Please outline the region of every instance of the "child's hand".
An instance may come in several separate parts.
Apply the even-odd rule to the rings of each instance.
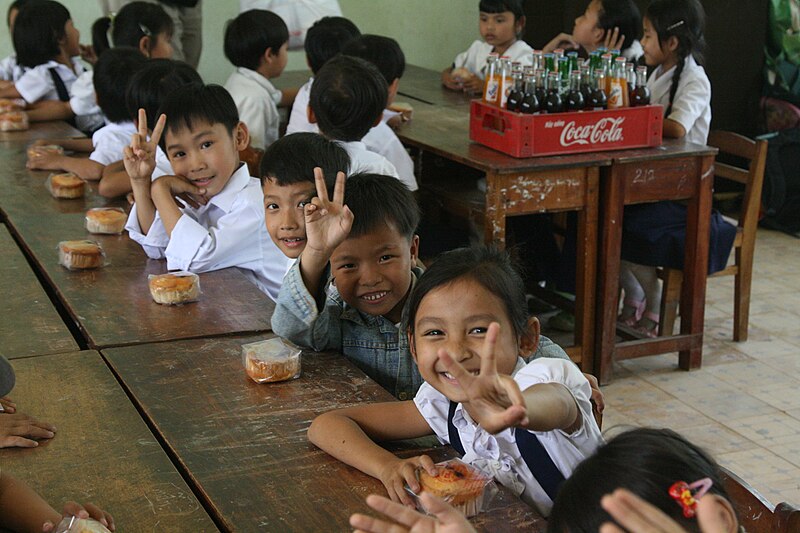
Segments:
[[[442,72],[442,82],[445,87],[451,90],[458,91],[463,90],[461,78],[457,78],[452,76],[452,70],[449,69]]]
[[[350,525],[360,531],[371,533],[406,533],[412,531],[416,533],[475,533],[474,529],[469,523],[465,516],[441,499],[424,491],[420,496],[425,508],[436,517],[428,516],[377,495],[371,495],[367,497],[367,504],[374,510],[384,514],[400,524],[395,524],[360,514],[353,514],[350,518]]]
[[[606,30],[604,40],[604,46],[609,50],[621,50],[625,40],[625,35],[619,35],[619,27],[614,27],[613,30]]]
[[[584,377],[586,378],[590,385],[591,391],[591,399],[596,406],[597,412],[602,414],[604,410],[605,406],[604,399],[604,395],[600,388],[597,378],[593,374],[583,373]]]
[[[600,528],[600,533],[625,533],[625,531],[645,531],[653,533],[686,533],[686,530],[655,506],[644,500],[626,489],[617,489],[611,494],[605,495],[601,500],[601,506],[622,528],[609,522],[602,524]],[[726,512],[721,512],[721,504],[718,498],[709,495],[698,500],[696,510],[700,531],[704,533],[719,533],[731,530],[731,516]]]
[[[92,503],[86,503],[82,505],[72,501],[65,503],[63,510],[63,517],[68,517],[72,516],[83,519],[91,518],[99,522],[111,531],[115,531],[115,525],[113,517],[109,513],[104,511]],[[55,526],[53,523],[48,521],[43,524],[42,531],[48,533],[54,530]]]
[[[162,114],[154,128],[149,141],[147,140],[148,132],[147,116],[144,109],[139,109],[138,122],[138,133],[132,135],[131,144],[123,149],[123,159],[125,169],[132,182],[149,182],[156,165],[156,153],[159,141],[166,123],[166,116]]]
[[[33,170],[62,170],[61,159],[62,155],[46,151],[37,151],[27,158],[26,168]]]
[[[98,59],[98,57],[93,46],[91,45],[83,45],[79,45],[80,53],[80,57],[85,61],[91,64],[91,65],[95,65]]]
[[[484,86],[484,80],[473,74],[470,77],[462,80],[461,85],[464,92],[470,94],[477,94],[482,93]]]
[[[430,475],[434,476],[438,473],[432,460],[427,455],[422,455],[405,459],[397,459],[386,466],[378,477],[384,485],[391,500],[411,507],[415,506],[411,497],[406,491],[404,487],[406,484],[416,493],[421,489],[417,480],[416,471],[418,467],[424,468]]]
[[[495,347],[499,330],[499,324],[494,322],[489,325],[482,350],[480,371],[477,376],[470,374],[453,356],[443,349],[439,349],[438,356],[444,367],[458,382],[467,397],[477,422],[487,431],[493,434],[514,426],[528,424],[526,404],[518,384],[509,376],[498,375],[495,354]]]
[[[16,404],[11,398],[7,397],[0,397],[0,411],[9,414],[16,412]]]
[[[45,422],[41,422],[29,416],[22,413],[14,413],[12,414],[4,413],[0,415],[0,448],[9,447],[34,447],[38,446],[38,442],[32,439],[49,439],[54,437],[54,433],[57,429],[53,425]]]
[[[556,49],[560,48],[565,49],[574,50],[578,49],[580,45],[576,42],[571,34],[564,33],[560,33],[542,48],[544,53],[552,53]]]
[[[208,200],[205,196],[206,192],[206,188],[200,188],[195,185],[189,180],[183,177],[171,175],[167,175],[159,178],[152,183],[152,195],[155,200],[157,194],[168,195],[174,199],[180,199],[195,208],[206,204]],[[176,201],[179,208],[184,206]]]
[[[314,172],[317,197],[311,199],[304,209],[307,243],[303,255],[307,257],[313,254],[327,261],[334,249],[346,239],[352,226],[353,215],[349,208],[344,204],[345,176],[341,171],[337,174],[334,192],[333,201],[329,200],[322,169],[317,167]]]

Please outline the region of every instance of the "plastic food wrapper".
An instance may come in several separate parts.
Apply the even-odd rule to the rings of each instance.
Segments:
[[[49,175],[46,181],[46,186],[54,198],[63,199],[71,199],[82,198],[85,193],[86,186],[85,182],[72,172],[54,174]]]
[[[486,509],[496,495],[498,490],[493,478],[482,471],[458,459],[453,459],[436,464],[438,471],[438,476],[431,476],[422,468],[417,468],[416,475],[421,487],[420,493],[427,491],[447,502],[468,517],[474,516]],[[420,499],[419,495],[406,486],[406,491],[413,496],[418,510],[428,513]]]
[[[91,519],[83,519],[72,516],[67,516],[55,528],[54,533],[110,533],[110,531],[98,521]]]
[[[0,113],[0,131],[20,131],[29,129],[29,122],[27,113],[23,111],[9,111]]]
[[[193,273],[184,271],[178,271],[165,274],[153,275],[148,275],[148,283],[151,295],[154,301],[159,304],[166,305],[181,305],[187,303],[198,301],[201,293],[199,276]]]
[[[41,154],[48,153],[58,155],[63,155],[64,151],[63,147],[53,144],[48,145],[32,145],[28,147],[27,151],[27,155],[29,159],[36,155]]]
[[[301,349],[285,340],[276,337],[268,340],[242,345],[242,358],[247,375],[257,383],[276,382],[299,378],[301,371]]]
[[[87,211],[85,221],[85,227],[90,233],[99,234],[119,234],[123,233],[128,216],[123,209],[114,207],[115,208],[92,208]]]
[[[28,103],[23,99],[18,99],[0,98],[0,113],[4,113],[14,111],[23,111]]]
[[[79,270],[99,268],[103,267],[107,265],[106,256],[102,248],[97,242],[89,240],[76,240],[74,241],[62,241],[58,243],[59,263],[69,270]]]
[[[402,121],[405,122],[409,121],[413,118],[413,114],[414,110],[411,104],[406,102],[393,102],[388,108],[389,110],[394,112],[402,116]]]

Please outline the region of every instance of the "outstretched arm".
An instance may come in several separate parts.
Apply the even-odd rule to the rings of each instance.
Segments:
[[[136,204],[138,222],[142,233],[147,234],[154,220],[156,211],[151,195],[151,177],[156,165],[156,150],[166,122],[166,116],[161,114],[148,141],[148,132],[147,117],[144,109],[139,109],[138,124],[138,132],[132,135],[131,144],[124,148],[124,155],[123,160],[126,172],[130,178]]]
[[[24,483],[7,474],[0,472],[0,527],[14,531],[23,531],[28,532],[41,531],[45,522],[58,523],[61,519],[61,515],[33,490]]]

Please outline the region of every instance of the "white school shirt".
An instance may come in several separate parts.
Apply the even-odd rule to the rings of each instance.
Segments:
[[[132,136],[137,130],[132,121],[117,123],[109,123],[95,132],[92,137],[92,141],[94,149],[90,155],[89,159],[103,165],[108,165],[123,159],[123,151],[125,147],[130,145]]]
[[[568,478],[579,463],[592,454],[604,442],[593,416],[590,402],[591,390],[588,382],[574,363],[563,359],[539,358],[527,364],[519,358],[512,377],[523,391],[535,384],[546,383],[562,383],[571,392],[578,406],[582,419],[581,427],[570,435],[559,429],[547,432],[534,432],[560,472]],[[481,428],[459,403],[453,418],[453,424],[458,430],[465,454],[462,460],[492,474],[497,480],[539,511],[545,517],[549,515],[553,502],[535,479],[516,446],[514,432],[524,430],[509,428],[493,435]],[[418,391],[414,401],[420,413],[442,443],[449,443],[448,418],[450,400],[426,382]]]
[[[313,75],[305,84],[300,87],[294,101],[286,130],[286,135],[299,132],[305,132],[320,133],[317,124],[313,124],[308,121],[307,109],[309,104],[310,96],[310,92],[314,79]]]
[[[97,103],[93,82],[93,71],[88,70],[77,78],[69,90],[70,96],[70,107],[76,116],[76,123],[79,130],[86,132],[93,132],[103,127],[106,123],[106,119],[102,111]]]
[[[49,69],[55,67],[68,92],[75,81],[85,70],[78,57],[72,59],[75,71],[62,64],[52,60],[45,63],[29,69],[16,81],[15,86],[20,95],[30,104],[43,100],[60,100]]]
[[[280,118],[277,106],[281,99],[282,93],[272,85],[268,79],[255,71],[239,66],[229,77],[224,86],[232,96],[239,113],[240,120],[246,124],[250,133],[251,144],[253,148],[264,149],[278,139]]]
[[[383,120],[380,123],[369,130],[362,140],[368,150],[383,156],[395,167],[401,181],[412,191],[418,190],[418,185],[414,173],[414,166],[413,161],[403,145],[393,130]]]
[[[643,48],[638,40],[634,40],[629,47],[621,51],[621,55],[629,61],[634,62],[638,61],[640,57],[644,54]]]
[[[156,149],[156,166],[151,176],[151,182],[165,175],[175,175],[168,157],[159,145]]]
[[[351,141],[353,142],[335,141],[343,147],[350,157],[350,175],[358,173],[371,173],[391,176],[400,179],[408,187],[412,186],[400,177],[394,165],[390,162],[382,155],[368,150],[363,141]]]
[[[481,40],[476,40],[472,44],[466,51],[457,55],[453,64],[454,68],[466,68],[481,79],[485,79],[485,73],[486,59],[493,49],[493,45],[487,43]],[[532,65],[533,59],[532,55],[533,50],[524,40],[516,40],[503,55],[509,57],[512,62],[519,62],[524,66],[528,66]]]
[[[665,117],[680,123],[686,131],[685,141],[700,144],[706,144],[711,120],[711,89],[710,82],[703,68],[697,64],[693,57],[688,56],[681,74],[670,115]],[[669,104],[669,93],[676,66],[664,73],[659,65],[647,79],[647,86],[651,92],[651,104],[660,104],[666,109]]]
[[[262,191],[259,180],[250,176],[246,165],[242,164],[232,176],[221,192],[211,198],[207,204],[196,209],[190,206],[183,207],[181,216],[170,237],[167,233],[158,212],[146,236],[142,233],[138,222],[136,204],[132,208],[126,226],[131,238],[142,246],[148,257],[155,259],[166,258],[168,270],[184,270],[199,273],[234,267],[240,268],[247,277],[275,301],[284,276],[293,261],[286,257],[274,243],[266,230]]]
[[[26,67],[23,67],[18,64],[16,54],[12,53],[0,61],[0,79],[14,82],[18,81],[27,69]]]

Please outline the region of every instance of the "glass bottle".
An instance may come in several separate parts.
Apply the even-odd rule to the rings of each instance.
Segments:
[[[585,105],[585,101],[580,86],[581,78],[581,74],[579,70],[572,70],[570,77],[570,88],[565,100],[565,111],[580,111],[584,109]]]
[[[544,68],[544,55],[542,50],[533,50],[533,61],[532,65],[535,70],[542,69]]]
[[[570,72],[580,69],[579,63],[578,52],[576,51],[571,51],[567,53],[567,57],[569,61],[569,68]]]
[[[580,70],[581,74],[580,89],[583,96],[585,102],[587,106],[594,88],[594,85],[592,75],[592,71],[589,65],[583,65]]]
[[[540,111],[543,107],[547,95],[546,86],[546,78],[547,74],[545,70],[536,70],[535,73],[535,95],[537,99],[539,105]]]
[[[559,93],[563,96],[565,96],[569,89],[569,77],[571,71],[569,65],[569,58],[561,56],[558,60],[558,68],[560,85],[559,89]]]
[[[563,102],[560,93],[560,75],[557,71],[548,73],[547,94],[544,107],[547,113],[560,113],[563,109]]]
[[[511,75],[513,83],[508,95],[505,108],[509,111],[519,112],[522,99],[524,95],[523,78],[523,69],[520,63],[513,63]]]
[[[631,93],[631,106],[644,106],[649,105],[651,97],[651,93],[646,84],[646,76],[647,66],[639,66],[636,71],[636,77],[635,86]]]
[[[506,106],[507,99],[513,85],[511,74],[512,67],[510,59],[506,56],[502,56],[500,60],[500,83],[496,105],[499,107],[504,109]]]
[[[498,64],[498,55],[495,53],[490,53],[487,58],[486,63],[486,76],[484,85],[483,100],[486,104],[497,105],[497,100],[500,82]]]
[[[546,73],[553,71],[556,69],[555,61],[555,57],[553,53],[547,53],[543,55],[544,59],[544,69]]]
[[[540,107],[539,101],[536,94],[536,85],[537,79],[536,70],[532,67],[526,67],[524,73],[524,82],[523,97],[519,107],[519,112],[527,114],[533,114],[538,112]]]
[[[604,89],[607,95],[610,90],[610,81],[612,73],[613,63],[613,59],[611,54],[606,53],[601,56],[601,67],[604,73],[606,86],[605,84]]]
[[[629,96],[625,71],[625,57],[620,57],[615,60],[610,82],[608,83],[609,87],[607,98],[607,105],[608,109],[615,109],[629,106]]]
[[[607,97],[605,91],[605,75],[603,69],[597,69],[595,72],[595,86],[588,104],[587,103],[587,108],[595,110],[599,110],[606,109],[607,105]]]

